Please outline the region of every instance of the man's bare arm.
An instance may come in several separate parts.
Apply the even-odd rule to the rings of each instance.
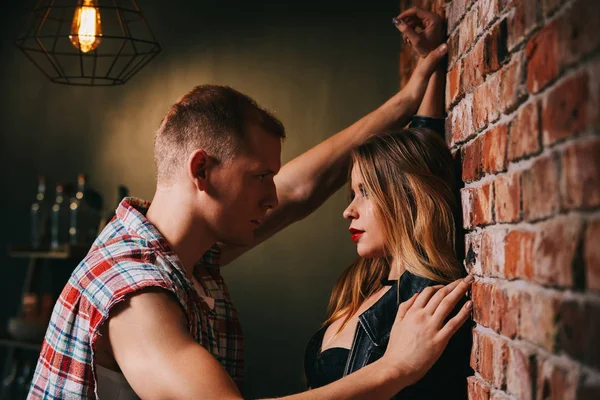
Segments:
[[[128,382],[139,397],[146,399],[197,399],[242,400],[235,384],[224,369],[208,351],[194,341],[188,332],[183,312],[172,295],[161,289],[142,291],[115,306],[108,321],[107,331],[112,353]],[[470,309],[466,306],[454,317],[444,324],[446,318],[471,285],[463,279],[443,288],[429,288],[400,306],[387,351],[381,359],[329,385],[285,398],[291,400],[326,399],[386,399],[421,378],[439,357],[451,337],[469,316]]]
[[[406,86],[398,93],[381,106],[345,129],[331,137],[284,165],[281,170],[275,177],[275,181],[279,203],[277,207],[269,211],[263,224],[257,229],[254,244],[246,247],[237,247],[221,244],[221,267],[227,264],[249,249],[255,246],[290,224],[305,217],[314,211],[346,182],[349,163],[349,156],[352,149],[364,142],[370,137],[396,127],[404,127],[417,110],[429,83],[429,79],[446,53],[436,49],[419,63]]]

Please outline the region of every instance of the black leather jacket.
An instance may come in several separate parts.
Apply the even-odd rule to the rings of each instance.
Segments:
[[[400,291],[396,284],[375,304],[359,316],[359,321],[344,373],[345,376],[381,358],[387,348],[390,332],[395,319],[399,303],[405,301],[428,286],[436,285],[437,283],[428,279],[420,277],[405,271],[400,279]],[[472,322],[468,321],[451,339],[441,357],[421,380],[415,384],[406,388],[392,398],[396,400],[405,399],[415,400],[420,399],[467,399],[467,385],[466,378],[473,374],[469,362],[472,339],[471,333]],[[454,315],[466,300],[457,305]]]

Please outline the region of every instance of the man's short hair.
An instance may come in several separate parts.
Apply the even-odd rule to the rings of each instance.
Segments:
[[[197,149],[202,148],[219,162],[226,162],[243,149],[244,138],[250,125],[257,125],[277,137],[285,138],[285,131],[282,123],[269,112],[260,106],[251,98],[227,86],[209,85],[199,85],[183,96],[172,106],[164,117],[156,133],[154,145],[154,159],[157,171],[157,182],[169,184],[176,173],[185,163],[189,154]]]

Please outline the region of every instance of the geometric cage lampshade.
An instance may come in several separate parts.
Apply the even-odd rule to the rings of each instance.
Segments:
[[[70,85],[101,86],[108,86],[124,84],[154,58],[161,49],[139,8],[134,0],[38,0],[36,7],[29,13],[27,22],[15,43],[33,63],[53,82]]]

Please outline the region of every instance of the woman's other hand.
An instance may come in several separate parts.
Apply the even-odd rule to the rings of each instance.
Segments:
[[[458,280],[446,286],[433,286],[425,289],[400,305],[390,336],[388,347],[382,359],[392,368],[396,368],[397,374],[407,380],[409,384],[413,384],[423,377],[439,358],[446,347],[450,339],[470,316],[473,302],[468,301],[455,316],[447,320],[451,312],[468,291],[473,280],[472,275],[466,278]]]
[[[397,28],[404,36],[405,42],[410,43],[420,57],[425,57],[434,49],[445,41],[445,27],[444,20],[438,14],[414,7],[403,12],[393,19],[393,21]]]

